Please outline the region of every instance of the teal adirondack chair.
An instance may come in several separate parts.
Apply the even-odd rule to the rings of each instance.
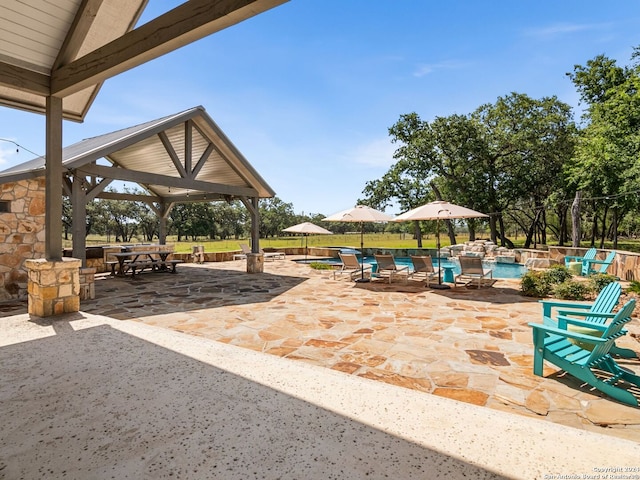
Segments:
[[[618,304],[622,289],[620,283],[616,282],[611,282],[602,289],[593,303],[584,303],[566,302],[551,300],[540,300],[543,308],[543,324],[552,327],[567,328],[565,321],[558,323],[558,317],[567,315],[582,316],[582,321],[604,325],[609,318],[588,314],[612,313]],[[630,349],[619,347],[615,343],[611,350],[611,353],[625,358],[633,358],[637,357],[636,352]],[[599,336],[600,332],[592,328],[580,327],[571,325],[568,329],[576,332],[591,335]],[[552,313],[554,308],[557,309],[555,318]]]
[[[594,324],[567,317],[558,317],[568,323],[596,329],[602,332],[601,337],[584,334],[540,324],[529,323],[533,330],[534,356],[534,375],[543,376],[543,364],[545,359],[573,376],[621,402],[638,407],[638,399],[629,391],[616,385],[620,379],[640,387],[640,377],[629,370],[621,368],[611,356],[610,351],[616,339],[625,334],[624,325],[630,321],[635,305],[635,300],[631,299],[615,314],[599,314],[591,313],[592,316],[606,316],[612,319],[607,326]],[[593,350],[588,350],[568,340],[572,339],[593,345]]]
[[[611,282],[602,289],[593,303],[582,303],[553,300],[540,300],[543,310],[543,324],[555,327],[559,326],[557,320],[553,316],[553,308],[558,309],[556,315],[560,314],[565,315],[577,310],[600,313],[611,313],[617,305],[622,291],[621,283],[617,282]],[[586,316],[584,321],[589,321],[597,323],[602,323],[600,318]]]
[[[565,265],[568,269],[571,262],[582,262],[585,260],[595,259],[597,251],[594,247],[590,247],[583,256],[565,256]]]
[[[587,276],[594,273],[598,273],[605,274],[608,268],[613,262],[616,255],[616,251],[610,251],[605,260],[589,259],[582,259],[582,265],[581,276]],[[594,266],[599,265],[597,269]]]

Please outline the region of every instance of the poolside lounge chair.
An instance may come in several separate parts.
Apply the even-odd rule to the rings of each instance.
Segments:
[[[367,278],[370,278],[372,269],[371,265],[365,264],[361,264],[356,255],[352,253],[341,253],[340,251],[339,256],[342,262],[342,267],[338,270],[334,270],[333,277],[335,280],[336,275],[349,274],[351,280],[363,275]]]
[[[380,278],[388,278],[390,284],[395,277],[403,277],[404,281],[407,282],[409,271],[409,266],[398,266],[395,262],[393,255],[389,254],[375,254],[374,257],[376,261],[377,265],[376,275]]]
[[[263,254],[265,260],[274,260],[279,259],[284,260],[286,257],[284,252],[265,252],[262,248],[259,253]],[[242,251],[243,258],[246,258],[247,255],[252,253],[251,248],[246,244],[239,244]],[[236,254],[234,255],[234,259],[241,256]]]
[[[540,324],[529,323],[533,330],[534,356],[534,365],[533,370],[535,375],[543,376],[543,364],[545,360],[559,367],[571,375],[619,401],[634,406],[638,406],[638,399],[629,391],[616,385],[621,379],[631,384],[633,388],[640,387],[640,377],[626,368],[621,368],[611,356],[610,352],[616,339],[626,333],[622,328],[630,321],[635,305],[635,300],[631,298],[615,315],[611,314],[611,322],[606,326],[600,325],[597,329],[601,332],[601,336],[593,336]],[[571,338],[594,346],[591,350],[585,349],[578,345],[569,341]],[[568,323],[581,326],[586,323],[576,319],[567,319]],[[593,323],[587,323],[587,327],[592,328]]]
[[[408,278],[414,280],[424,280],[428,286],[431,279],[438,277],[439,268],[434,268],[431,256],[410,256],[413,266],[413,271],[409,273]]]
[[[461,273],[455,276],[453,284],[454,289],[459,280],[465,285],[472,285],[475,283],[478,287],[485,286],[490,286],[494,284],[493,276],[493,269],[485,269],[482,264],[482,260],[480,257],[460,255],[459,260],[461,269]]]
[[[594,327],[584,326],[577,326],[567,323],[567,317],[582,317],[581,321],[598,325],[604,325],[611,319],[611,315],[618,303],[622,290],[620,283],[612,282],[603,288],[593,303],[581,303],[550,300],[540,300],[543,307],[543,324],[551,327],[564,329],[593,336],[600,336],[601,331]],[[625,358],[637,358],[636,352],[630,349],[618,347],[615,342],[611,349],[611,353]],[[593,345],[586,345],[574,340],[574,342],[583,348],[590,349]],[[552,313],[553,308],[557,309],[557,314],[553,318]]]
[[[284,260],[286,257],[285,253],[280,251],[274,252],[266,252],[262,249],[260,249],[260,254],[261,252],[264,256],[265,260]]]
[[[569,268],[572,263],[580,263],[584,260],[588,260],[595,259],[597,251],[594,247],[590,247],[583,256],[565,256],[565,267]]]
[[[589,259],[583,259],[582,261],[581,276],[588,276],[595,273],[606,274],[608,267],[612,264],[617,252],[612,251],[606,256],[605,260]],[[596,270],[596,266],[599,265],[599,266]]]

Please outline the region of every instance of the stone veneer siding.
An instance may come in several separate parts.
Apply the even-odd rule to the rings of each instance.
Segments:
[[[0,301],[16,298],[24,298],[27,294],[28,272],[24,265],[26,260],[44,258],[45,254],[45,178],[25,180],[0,185],[0,200],[10,202],[10,211],[0,213]]]
[[[81,259],[64,258],[60,261],[51,261],[44,259],[28,259],[25,264],[29,272],[28,293],[28,314],[40,317],[46,317],[80,311],[80,275]]]

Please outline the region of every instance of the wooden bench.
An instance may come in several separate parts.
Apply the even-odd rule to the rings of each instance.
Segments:
[[[116,272],[116,266],[120,265],[118,261],[105,261],[105,265],[106,265],[105,269],[109,269],[110,266],[111,270],[111,276],[115,276]]]
[[[126,263],[125,267],[132,272],[132,276],[136,276],[136,272],[139,273],[143,271],[148,268],[150,268],[154,271],[162,271],[163,267],[168,269],[170,266],[170,273],[176,273],[176,268],[177,264],[185,262],[184,260],[178,259],[172,259],[170,260],[160,260],[154,261],[148,260],[144,260]]]
[[[176,268],[177,264],[185,262],[183,261],[185,260],[177,259],[169,259],[171,260],[166,260],[162,261],[160,260],[154,263],[159,267],[171,267],[171,273],[176,273]]]
[[[147,268],[155,269],[158,262],[153,261],[149,260],[140,260],[138,261],[125,263],[124,266],[126,270],[131,270],[132,276],[136,276],[136,270],[139,268],[138,274]]]

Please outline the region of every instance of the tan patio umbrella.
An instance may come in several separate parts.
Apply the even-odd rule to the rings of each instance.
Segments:
[[[427,220],[436,220],[437,224],[436,229],[438,266],[440,267],[440,240],[439,223],[440,219],[459,219],[472,218],[489,217],[487,215],[468,208],[453,204],[446,201],[434,201],[408,211],[396,217],[393,221],[400,222],[404,221]],[[439,267],[438,278],[438,288],[450,288],[442,284],[441,271]]]
[[[298,233],[302,234],[305,238],[305,264],[307,260],[308,246],[308,236],[312,234],[333,234],[333,232],[316,225],[310,222],[304,222],[299,224],[283,229],[284,232],[294,233]]]
[[[364,266],[363,262],[364,256],[364,239],[364,222],[385,222],[392,221],[393,217],[367,206],[362,205],[358,205],[349,209],[341,211],[323,219],[322,221],[344,222],[361,223],[361,254],[363,258],[361,260],[361,278],[355,281],[365,282],[369,280],[364,278]]]

